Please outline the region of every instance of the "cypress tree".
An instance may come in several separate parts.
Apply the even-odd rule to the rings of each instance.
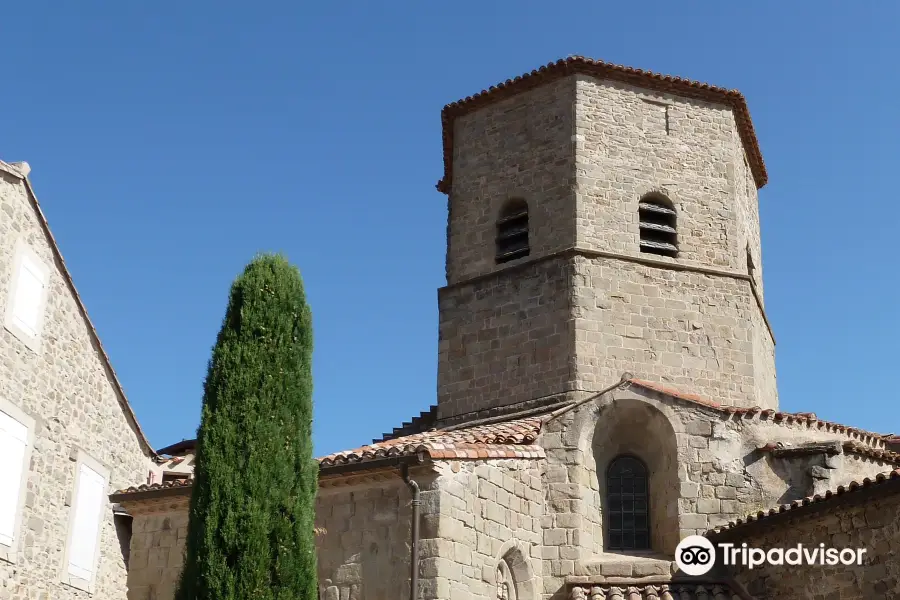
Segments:
[[[177,600],[317,600],[314,518],[318,468],[312,451],[312,336],[311,317],[299,271],[280,255],[263,255],[254,259],[232,285],[226,314],[209,363],[198,437],[184,569],[176,596]]]

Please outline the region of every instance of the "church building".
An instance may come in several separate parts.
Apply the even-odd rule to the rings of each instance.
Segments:
[[[900,459],[898,439],[821,420],[812,413],[780,413],[775,368],[775,336],[766,312],[758,197],[768,175],[745,99],[738,91],[571,56],[446,106],[442,112],[444,171],[437,188],[448,197],[446,286],[440,289],[437,403],[369,445],[322,457],[317,517],[319,582],[322,600],[719,600],[900,598]],[[182,561],[194,446],[190,441],[162,450],[161,481],[120,490],[109,499],[134,518],[128,572],[129,600],[171,600]],[[674,562],[679,541],[694,534],[714,542],[763,548],[812,546],[867,549],[863,565],[737,566],[718,559],[705,576],[687,575]]]

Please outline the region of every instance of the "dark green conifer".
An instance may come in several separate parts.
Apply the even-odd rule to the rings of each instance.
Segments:
[[[177,600],[317,600],[314,519],[318,472],[312,449],[312,323],[300,273],[283,256],[263,255],[253,260],[233,283],[225,318],[213,350],[204,387],[184,569],[176,596]]]

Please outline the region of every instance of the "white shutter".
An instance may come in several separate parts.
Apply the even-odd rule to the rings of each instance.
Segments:
[[[7,546],[12,546],[14,541],[14,531],[18,510],[27,443],[27,427],[0,410],[0,543]]]
[[[105,505],[104,494],[106,485],[104,477],[86,465],[79,465],[79,479],[73,511],[70,546],[68,550],[68,574],[91,582],[94,569],[100,523],[103,509]]]
[[[22,253],[17,283],[13,301],[13,319],[16,325],[33,338],[38,335],[45,285],[44,270],[28,254]]]

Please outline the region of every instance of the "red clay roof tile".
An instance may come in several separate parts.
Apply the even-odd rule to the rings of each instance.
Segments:
[[[408,456],[423,452],[434,458],[534,458],[543,457],[543,450],[533,444],[540,432],[542,417],[529,417],[509,421],[452,430],[435,430],[388,440],[350,450],[334,453],[319,459],[320,465],[327,467],[340,464],[361,463],[366,461],[397,456]]]
[[[393,439],[350,450],[334,453],[318,459],[321,467],[349,464],[359,464],[382,458],[409,456],[424,453],[432,459],[468,459],[511,458],[526,459],[543,458],[545,454],[542,448],[533,444],[540,432],[543,417],[529,417],[509,421],[452,430],[435,430]],[[192,479],[176,481],[132,487],[117,491],[114,495],[138,493],[180,487],[190,487]]]
[[[694,394],[684,393],[669,387],[653,382],[637,379],[630,379],[628,383],[653,391],[658,392],[685,401],[722,412],[747,417],[764,417],[782,425],[804,424],[808,427],[857,437],[864,443],[874,446],[884,445],[885,439],[884,435],[819,419],[814,413],[793,413],[781,412],[770,409],[762,409],[758,407],[745,408],[723,405]]]
[[[161,483],[147,484],[143,484],[139,486],[133,486],[117,491],[112,495],[140,493],[166,489],[181,488],[188,488],[192,486],[193,482],[193,477],[188,477],[183,479],[177,479]]]

